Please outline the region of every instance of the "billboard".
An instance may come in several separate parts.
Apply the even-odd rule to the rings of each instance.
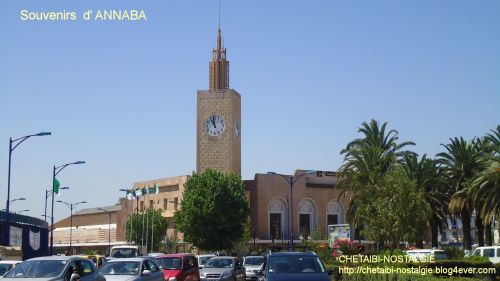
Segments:
[[[332,248],[338,240],[345,240],[350,241],[351,236],[350,233],[350,225],[348,224],[337,224],[333,225],[328,225],[328,237],[329,247]]]

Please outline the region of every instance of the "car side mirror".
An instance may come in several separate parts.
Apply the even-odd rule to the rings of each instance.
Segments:
[[[165,269],[163,265],[159,265],[159,267],[158,265],[159,269],[163,269],[161,270]]]
[[[256,275],[261,277],[262,275],[263,277],[263,270],[259,269],[258,271],[257,269]]]
[[[70,281],[79,281],[80,279],[80,275],[76,273],[72,273],[71,278],[70,276]]]
[[[152,272],[149,270],[144,270],[141,275],[146,277],[150,276]]]

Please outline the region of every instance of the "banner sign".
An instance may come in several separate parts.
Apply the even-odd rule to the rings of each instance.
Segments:
[[[333,249],[333,247],[337,241],[342,240],[350,241],[350,225],[348,224],[336,224],[334,225],[328,225],[328,237],[329,247]]]

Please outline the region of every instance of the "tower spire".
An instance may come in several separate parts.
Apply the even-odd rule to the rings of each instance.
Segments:
[[[217,48],[212,50],[212,59],[209,64],[209,90],[225,89],[229,89],[229,61],[226,60],[226,49],[223,47],[222,42],[221,29],[220,25],[221,19],[220,4],[220,0],[219,1],[218,28],[217,31]]]

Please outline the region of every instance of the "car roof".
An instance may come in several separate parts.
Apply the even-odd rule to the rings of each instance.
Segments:
[[[155,258],[159,258],[174,257],[183,257],[190,256],[194,257],[194,255],[189,253],[176,253],[174,254],[163,254],[155,257]]]
[[[312,256],[316,257],[317,255],[312,253],[306,252],[274,252],[270,255],[269,255],[270,257],[275,256]]]
[[[216,256],[214,257],[210,258],[212,259],[237,259],[237,257],[229,256]]]
[[[254,255],[250,256],[246,256],[243,258],[263,258],[266,256],[258,255]]]
[[[1,259],[0,264],[14,264],[21,263],[24,261],[16,260],[2,260]]]
[[[133,257],[131,258],[114,258],[108,261],[109,262],[141,262],[145,260],[154,260],[154,258],[150,257]]]
[[[203,254],[201,255],[197,255],[197,257],[214,257],[217,255],[213,254]]]
[[[35,260],[57,260],[68,261],[74,259],[81,258],[79,259],[84,259],[83,257],[77,256],[57,256],[53,255],[55,256],[47,256],[39,257],[28,259],[28,261]]]

